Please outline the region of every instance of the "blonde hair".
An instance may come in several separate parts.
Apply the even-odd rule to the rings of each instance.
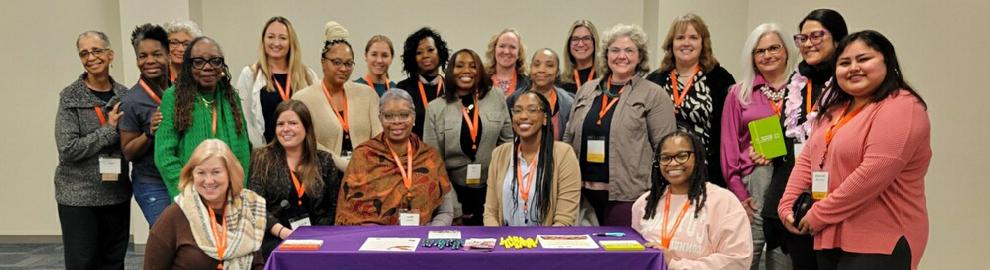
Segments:
[[[639,61],[635,70],[637,75],[643,74],[649,71],[648,61],[647,36],[640,26],[636,25],[617,24],[604,33],[604,37],[601,43],[602,52],[599,53],[600,61],[605,64],[597,68],[601,72],[602,76],[611,72],[608,62],[607,53],[608,46],[621,37],[628,37],[637,47]]]
[[[222,160],[228,176],[228,190],[235,201],[239,199],[240,192],[243,190],[244,170],[238,159],[224,142],[218,139],[206,139],[195,148],[186,164],[182,169],[179,178],[179,186],[180,190],[184,190],[189,185],[193,183],[193,171],[196,167],[213,158],[218,158]]]
[[[665,39],[662,44],[662,48],[665,52],[664,56],[661,60],[661,65],[659,71],[663,73],[670,71],[676,67],[676,61],[674,57],[673,42],[676,35],[686,32],[688,26],[693,26],[700,36],[702,40],[702,50],[699,57],[699,64],[704,72],[711,71],[718,63],[713,54],[711,43],[711,37],[707,26],[699,15],[689,13],[682,16],[675,18],[669,29]]]
[[[558,77],[562,83],[576,83],[573,78],[568,74],[572,74],[576,68],[576,60],[570,51],[570,38],[578,27],[583,27],[588,29],[592,37],[592,45],[593,49],[591,57],[593,62],[592,67],[594,69],[601,67],[600,59],[596,55],[599,51],[599,33],[594,24],[587,20],[578,20],[573,23],[567,35],[567,40],[566,38],[563,54],[563,59],[566,61],[562,61],[563,66],[563,70],[561,74],[566,74]]]
[[[488,44],[486,54],[486,59],[488,62],[485,66],[486,72],[489,76],[494,75],[496,71],[497,62],[495,58],[495,51],[497,44],[499,38],[507,33],[512,33],[517,37],[519,44],[517,59],[515,63],[515,70],[519,75],[523,75],[527,74],[527,69],[525,57],[526,53],[525,45],[523,43],[522,37],[515,28],[507,28],[492,36]]]
[[[294,82],[290,87],[289,91],[290,95],[296,91],[307,87],[313,83],[313,78],[310,78],[309,73],[302,61],[301,51],[296,33],[291,23],[285,18],[277,16],[271,18],[267,21],[262,29],[259,47],[259,60],[251,69],[256,75],[259,71],[266,76],[267,83],[265,90],[270,92],[275,91],[275,82],[271,75],[272,75],[265,50],[265,35],[269,26],[276,22],[285,25],[287,30],[289,43],[288,62],[289,73],[291,76],[290,81]]]
[[[759,73],[754,61],[754,51],[758,44],[760,39],[767,35],[777,35],[781,42],[784,50],[785,64],[784,72],[791,70],[793,63],[791,56],[795,49],[791,42],[792,42],[778,25],[774,23],[765,23],[758,26],[752,31],[744,44],[742,52],[742,64],[749,67],[742,70],[743,76],[743,80],[739,82],[740,89],[737,95],[738,101],[743,105],[748,105],[752,94],[753,81]]]

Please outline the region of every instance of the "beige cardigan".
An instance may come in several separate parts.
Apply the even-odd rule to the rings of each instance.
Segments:
[[[549,207],[546,218],[540,223],[544,226],[571,226],[576,225],[576,217],[580,200],[581,178],[578,160],[572,147],[565,143],[557,141],[554,145],[554,169],[553,180],[551,181]],[[503,216],[501,207],[502,187],[507,172],[512,164],[513,143],[504,143],[493,151],[491,164],[488,173],[488,182],[484,218],[484,226],[502,226]]]
[[[349,161],[342,159],[340,155],[343,138],[343,129],[336,115],[333,111],[323,91],[322,84],[317,82],[297,92],[292,98],[303,102],[309,110],[312,116],[316,140],[319,148],[331,153],[334,163],[340,171],[345,171]],[[383,130],[379,117],[379,98],[374,90],[366,85],[349,81],[344,84],[344,89],[347,102],[348,120],[352,145],[355,148],[360,144],[375,136]]]

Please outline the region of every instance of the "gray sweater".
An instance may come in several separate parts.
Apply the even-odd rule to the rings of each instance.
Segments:
[[[118,132],[114,126],[101,126],[93,106],[101,106],[106,115],[112,107],[128,89],[111,78],[115,95],[108,103],[103,101],[90,92],[84,81],[86,73],[61,91],[58,109],[55,122],[55,137],[59,158],[54,178],[56,200],[58,204],[70,206],[102,206],[129,202],[132,190],[128,175],[128,166],[126,162],[121,162],[121,173],[116,181],[102,181],[99,169],[99,157],[103,155],[122,159]]]

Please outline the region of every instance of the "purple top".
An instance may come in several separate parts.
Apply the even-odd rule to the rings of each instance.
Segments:
[[[741,104],[738,97],[740,89],[740,83],[732,86],[725,102],[721,123],[722,127],[721,138],[721,156],[720,160],[723,176],[726,180],[729,189],[741,200],[749,199],[750,195],[742,181],[743,177],[751,173],[754,165],[749,156],[749,151],[752,146],[748,126],[749,122],[774,115],[774,111],[768,98],[758,88],[767,83],[761,74],[754,78],[752,85],[752,92],[748,105]]]

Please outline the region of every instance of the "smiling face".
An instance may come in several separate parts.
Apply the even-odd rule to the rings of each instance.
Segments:
[[[325,78],[333,85],[342,85],[349,80],[354,67],[353,54],[350,47],[345,44],[339,43],[333,45],[327,53],[326,53],[322,62]]]
[[[229,183],[230,179],[228,173],[225,163],[221,157],[214,157],[205,160],[201,163],[193,168],[192,173],[194,186],[201,197],[207,205],[222,205],[226,198],[227,193],[229,189]]]
[[[673,186],[681,187],[690,185],[689,181],[694,171],[696,160],[692,147],[690,139],[683,136],[673,136],[664,141],[661,147],[660,158],[660,171],[662,176]],[[664,164],[666,159],[670,159],[668,164]],[[687,154],[687,158],[683,157]]]
[[[569,49],[571,54],[575,59],[577,61],[585,61],[589,60],[594,56],[595,42],[592,34],[588,28],[583,26],[577,26],[574,30],[570,38]]]
[[[106,43],[96,35],[88,35],[79,39],[77,43],[77,51],[79,54],[80,60],[87,74],[98,75],[109,74],[109,66],[113,59],[113,51],[107,47]]]
[[[189,43],[191,42],[192,38],[189,34],[184,31],[179,31],[168,34],[169,42],[169,53],[170,59],[172,64],[179,65],[183,64],[183,56],[188,48]]]
[[[838,83],[842,90],[858,99],[863,98],[867,98],[872,95],[887,76],[887,70],[883,54],[869,46],[860,39],[851,43],[841,52],[836,63],[836,78]]]
[[[548,87],[552,87],[558,75],[558,59],[554,54],[547,50],[541,50],[540,52],[534,55],[531,65],[531,80],[534,86],[539,89],[548,89]]]
[[[143,78],[156,79],[162,76],[168,63],[168,57],[165,49],[158,40],[144,39],[139,42],[136,53],[137,57],[137,64]]]
[[[520,45],[518,36],[511,32],[505,32],[497,40],[495,46],[495,56],[498,67],[505,68],[515,68],[516,61],[519,59],[519,51]]]
[[[390,65],[391,65],[393,57],[388,44],[384,41],[378,41],[371,45],[365,55],[366,63],[369,69],[369,73],[376,75],[380,75],[387,74]]]
[[[387,139],[394,144],[404,143],[408,139],[415,121],[415,112],[411,109],[412,105],[406,100],[397,98],[388,100],[384,103],[379,117],[381,121]]]
[[[279,142],[284,148],[291,149],[302,147],[306,136],[306,130],[298,114],[291,110],[286,110],[278,115],[276,122],[276,129],[275,131],[276,137]]]
[[[512,126],[516,135],[525,140],[540,136],[543,128],[547,123],[547,120],[537,93],[531,92],[527,92],[518,97],[515,103],[511,109],[512,113]]]
[[[607,52],[607,63],[611,71],[616,75],[625,78],[635,75],[636,68],[640,61],[638,48],[629,36],[623,36],[616,39],[615,41],[608,45]]]
[[[273,59],[281,59],[287,57],[290,47],[288,29],[286,25],[278,21],[274,21],[267,26],[263,36],[264,48],[266,56]]]
[[[476,63],[473,56],[467,52],[461,52],[456,55],[454,63],[453,76],[455,76],[458,89],[474,91],[478,84],[479,78],[480,63]]]
[[[809,65],[816,65],[828,59],[834,53],[835,47],[835,42],[829,32],[824,28],[820,22],[812,20],[809,20],[804,23],[800,34],[810,37],[805,41],[796,43],[803,58]],[[820,36],[820,38],[815,38],[815,36]]]
[[[753,52],[753,62],[758,72],[765,76],[768,74],[777,74],[784,71],[786,67],[788,54],[783,42],[779,36],[776,33],[770,32],[763,35],[759,40]]]
[[[439,60],[438,52],[434,41],[432,37],[427,37],[420,40],[416,50],[416,59],[417,65],[421,74],[433,74],[437,71]]]
[[[223,69],[223,65],[214,65],[210,59],[222,58],[223,56],[220,52],[218,45],[209,39],[202,39],[191,48],[190,59],[200,58],[208,62],[200,68],[196,68],[195,61],[193,61],[192,76],[201,88],[211,88],[215,87],[220,78],[220,74]]]
[[[699,61],[702,48],[702,38],[693,25],[689,23],[682,33],[678,33],[674,37],[672,45],[676,62],[682,64],[695,64]]]

